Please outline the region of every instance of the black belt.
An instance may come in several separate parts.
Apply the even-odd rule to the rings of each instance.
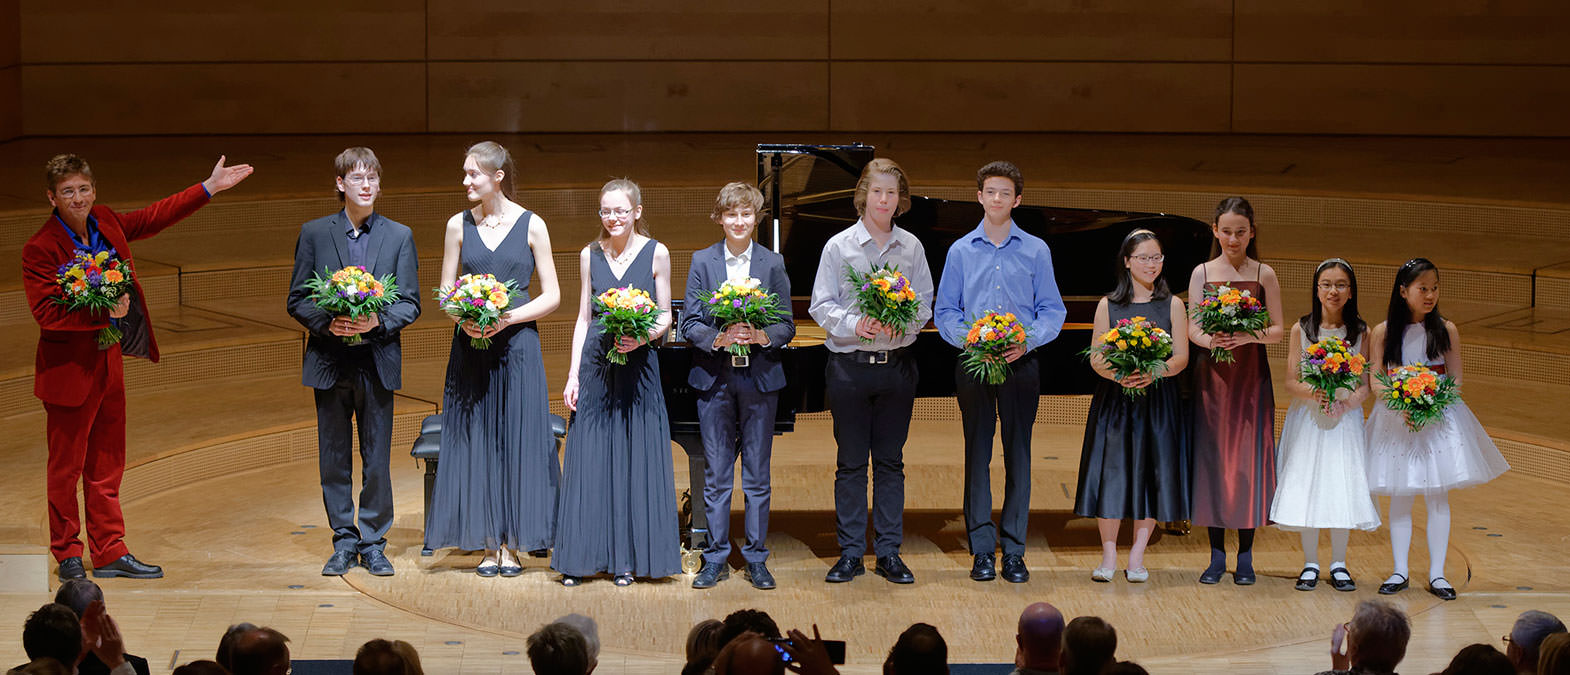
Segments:
[[[850,360],[855,363],[870,365],[882,365],[894,363],[908,355],[909,347],[887,350],[878,350],[874,351],[862,350],[847,352],[831,352],[834,357]]]

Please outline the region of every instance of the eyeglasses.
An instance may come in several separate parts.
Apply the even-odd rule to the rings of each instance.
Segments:
[[[75,197],[79,194],[85,197],[93,193],[94,187],[90,186],[84,186],[79,189],[73,188],[66,188],[55,193],[59,197],[66,199],[71,199]]]
[[[1501,637],[1502,642],[1507,645],[1511,644],[1514,642],[1510,635],[1506,634]]]
[[[1158,264],[1164,262],[1164,255],[1144,256],[1146,255],[1135,255],[1133,256],[1129,256],[1130,259],[1145,264]]]
[[[599,217],[604,218],[608,218],[613,217],[617,219],[624,219],[631,215],[632,210],[624,208],[605,209],[601,208],[598,212]]]
[[[345,182],[351,185],[358,186],[369,184],[372,185],[378,185],[380,181],[378,174],[370,174],[366,175],[358,174],[351,174],[344,178]]]
[[[1332,290],[1340,292],[1347,292],[1351,287],[1349,283],[1330,283],[1322,282],[1316,285],[1320,291],[1330,291]]]

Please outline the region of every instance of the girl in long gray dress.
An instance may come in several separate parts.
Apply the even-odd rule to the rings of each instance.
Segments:
[[[601,234],[580,255],[581,279],[580,309],[574,332],[572,364],[563,394],[566,405],[575,412],[567,436],[562,490],[558,508],[558,532],[551,566],[562,574],[562,585],[576,586],[585,575],[611,573],[617,586],[628,586],[635,577],[658,578],[680,572],[679,540],[669,427],[656,354],[646,346],[670,328],[670,255],[665,246],[650,238],[642,219],[641,192],[635,183],[622,179],[605,184],[600,199]],[[648,291],[663,312],[647,336],[611,339],[594,323],[593,298],[608,289],[629,286]],[[626,364],[611,364],[604,356],[611,347],[627,356]]]
[[[483,329],[463,323],[455,329],[445,382],[441,455],[426,525],[426,546],[488,551],[475,571],[481,576],[516,576],[523,570],[514,550],[548,549],[553,540],[559,465],[548,417],[549,412],[540,341],[534,321],[558,308],[560,296],[545,221],[509,199],[513,166],[506,150],[494,142],[482,142],[468,149],[464,182],[469,199],[479,204],[454,216],[448,221],[441,274],[442,287],[452,287],[460,273],[488,273],[517,283],[520,292],[497,324]],[[540,295],[530,298],[529,283],[535,271],[540,277]],[[491,337],[488,350],[470,346],[473,337]]]

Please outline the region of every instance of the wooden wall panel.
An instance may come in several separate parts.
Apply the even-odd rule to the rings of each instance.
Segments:
[[[1362,0],[1238,0],[1236,4],[1236,56],[1237,61],[1488,64],[1570,64],[1570,4],[1560,0],[1523,0],[1385,3]]]
[[[534,60],[761,59],[766,60],[821,59],[827,57],[828,0],[795,0],[783,3],[734,3],[705,0],[666,0],[650,3],[631,3],[624,0],[581,0],[571,3],[521,3],[514,0],[477,0],[463,3],[431,3],[429,14],[430,57],[435,60]]]
[[[432,132],[553,132],[557,131],[628,132],[772,130],[812,130],[826,127],[827,66],[817,62],[458,62],[430,64],[430,111]]]
[[[834,59],[913,60],[1095,60],[1173,61],[1226,60],[1231,54],[1232,0],[1027,0],[1019,2],[982,4],[952,0],[909,0],[894,4],[881,0],[837,0],[833,5],[831,20],[831,54]]]
[[[18,0],[0,0],[0,68],[10,67],[21,63],[20,50],[20,13]]]
[[[16,66],[0,68],[0,142],[16,138],[22,135],[22,94],[20,84],[20,68]]]
[[[1090,63],[1022,63],[1000,62],[957,63],[857,62],[833,64],[830,122],[833,130],[926,131],[1037,131],[1227,132],[1229,100],[1229,67],[1224,64]]]
[[[163,0],[156,2],[121,0],[84,4],[47,0],[22,0],[22,57],[28,64],[143,62],[340,61],[416,60],[424,58],[424,0],[387,0],[371,3],[341,3],[312,0],[269,0],[265,2],[213,3],[200,0]]]
[[[416,64],[217,64],[22,66],[23,126],[26,135],[302,133],[425,132],[424,65]],[[107,105],[55,105],[62,101],[80,101],[84,91]]]
[[[1570,108],[1570,67],[1484,66],[1238,65],[1235,76],[1234,131],[1242,133],[1280,133],[1542,136],[1570,136],[1570,118],[1563,113]]]

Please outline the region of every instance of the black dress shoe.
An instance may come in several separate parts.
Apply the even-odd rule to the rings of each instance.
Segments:
[[[776,588],[776,581],[766,566],[765,562],[757,562],[747,563],[745,570],[746,575],[754,588],[762,590],[770,590]]]
[[[864,563],[860,557],[846,556],[842,555],[826,574],[825,581],[829,583],[839,583],[848,582],[865,573]]]
[[[1202,584],[1213,585],[1219,583],[1223,577],[1226,570],[1224,564],[1220,566],[1213,564],[1204,570],[1198,580]]]
[[[705,589],[715,587],[719,581],[729,578],[728,565],[722,561],[705,562],[691,584],[693,589]]]
[[[1013,583],[1024,583],[1029,580],[1030,574],[1021,555],[1015,555],[1005,554],[1003,557],[1001,576],[1007,581]]]
[[[1311,591],[1316,588],[1319,578],[1319,569],[1316,567],[1305,567],[1300,574],[1296,582],[1295,589],[1299,591]]]
[[[528,551],[528,556],[536,558],[547,558],[550,554],[550,549],[546,548],[541,548],[539,549],[535,549]]]
[[[973,566],[970,574],[970,578],[975,581],[989,581],[996,578],[996,572],[994,564],[994,554],[990,553],[984,553],[982,554],[976,554],[973,558]]]
[[[62,581],[73,579],[84,579],[86,576],[82,560],[80,556],[73,556],[59,562],[58,573],[58,578]]]
[[[875,573],[892,583],[903,584],[910,584],[914,582],[914,576],[897,553],[877,558],[875,569]]]
[[[1402,575],[1393,575],[1401,577],[1401,581],[1396,583],[1384,583],[1379,586],[1378,593],[1382,595],[1392,595],[1400,592],[1408,588],[1410,584],[1408,576]]]
[[[1428,582],[1427,588],[1428,592],[1441,599],[1447,601],[1457,599],[1457,594],[1454,588],[1449,586],[1448,580],[1443,577],[1436,577]],[[1434,581],[1446,581],[1447,587],[1435,587]]]
[[[140,562],[132,555],[128,553],[108,565],[95,566],[93,570],[93,576],[98,578],[111,577],[123,577],[141,579],[162,578],[164,575],[161,567]]]
[[[351,551],[335,551],[323,567],[321,574],[325,576],[343,576],[350,569],[358,566],[358,555]]]
[[[1345,592],[1356,591],[1356,585],[1348,571],[1343,567],[1337,567],[1330,570],[1330,583],[1335,590]],[[1344,579],[1338,578],[1338,573],[1346,578]]]
[[[393,576],[395,572],[393,565],[386,557],[383,551],[374,549],[361,554],[361,560],[363,565],[368,569],[369,573],[375,576]]]

